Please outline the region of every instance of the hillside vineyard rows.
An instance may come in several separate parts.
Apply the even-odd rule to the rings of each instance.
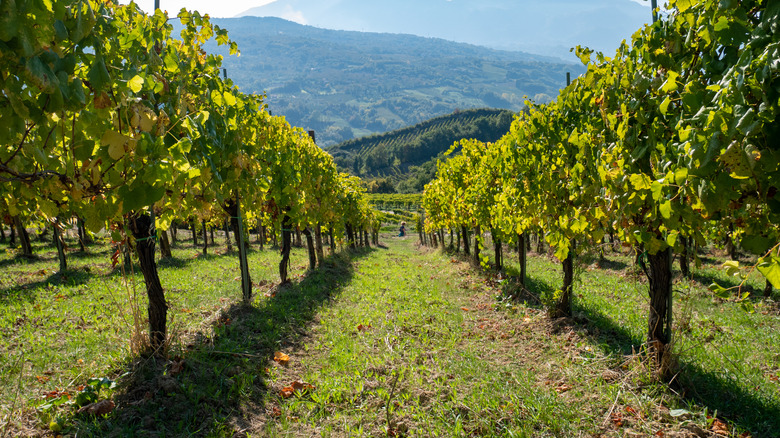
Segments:
[[[338,173],[331,157],[317,146],[305,132],[266,112],[261,97],[241,93],[229,79],[223,79],[220,56],[209,55],[201,48],[209,39],[228,46],[234,55],[238,49],[224,30],[212,25],[206,15],[180,11],[181,39],[173,39],[173,26],[162,10],[147,16],[134,4],[122,6],[104,2],[77,1],[48,3],[3,2],[0,35],[3,44],[2,71],[3,100],[0,136],[4,145],[0,158],[1,210],[16,227],[25,255],[32,255],[25,227],[51,222],[58,231],[69,217],[77,217],[86,231],[111,230],[112,240],[133,246],[139,258],[149,298],[150,347],[159,349],[166,340],[166,304],[154,257],[157,232],[167,230],[176,219],[218,223],[231,222],[240,256],[244,302],[250,302],[252,283],[247,271],[243,228],[260,220],[266,227],[282,230],[282,260],[279,266],[281,281],[286,281],[292,228],[304,229],[310,244],[316,237],[316,254],[322,255],[321,224],[340,234],[347,229],[350,238],[373,225],[372,215],[357,178]],[[63,248],[59,244],[60,270],[67,269]]]
[[[461,229],[466,237],[471,229],[489,229],[495,240],[522,243],[528,231],[541,230],[563,266],[563,287],[552,314],[570,315],[574,257],[581,248],[600,243],[606,234],[638,249],[637,260],[648,278],[650,304],[647,339],[660,367],[666,366],[665,352],[672,339],[672,254],[679,254],[685,275],[691,249],[726,235],[759,258],[756,267],[766,278],[768,289],[780,287],[780,257],[778,253],[780,214],[780,124],[776,123],[780,105],[780,2],[670,0],[671,14],[638,31],[610,57],[579,47],[575,50],[589,70],[562,90],[556,101],[541,106],[529,102],[528,111],[520,113],[506,136],[494,143],[461,141],[462,154],[439,165],[437,178],[425,187],[426,230]],[[724,297],[747,298],[739,286],[729,290],[714,284],[712,289]],[[730,261],[729,270],[742,276],[738,262]]]

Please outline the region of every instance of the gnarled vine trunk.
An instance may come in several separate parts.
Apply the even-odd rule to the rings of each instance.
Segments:
[[[313,234],[308,226],[302,230],[303,235],[305,236],[309,261],[309,269],[312,270],[316,269],[317,261],[316,252],[314,243]]]
[[[171,248],[169,239],[167,231],[162,231],[159,233],[160,237],[160,249],[162,258],[171,258],[172,256]]]
[[[496,270],[498,271],[502,271],[503,262],[502,243],[500,239],[498,238],[495,230],[491,230],[492,237],[494,249],[494,254]]]
[[[523,233],[518,235],[518,261],[520,268],[520,282],[523,287],[525,287],[526,272],[527,246],[526,242],[527,238],[527,233]]]
[[[679,263],[682,276],[686,278],[690,277],[690,266],[689,262],[690,258],[690,249],[689,238],[685,237],[682,237],[681,240],[682,249],[679,255]]]
[[[322,267],[324,260],[324,253],[322,235],[322,229],[321,224],[317,223],[314,228],[315,246],[318,263],[318,266]]]
[[[288,272],[292,242],[292,227],[291,218],[285,213],[282,223],[282,243],[281,252],[282,258],[279,265],[280,278],[282,284],[288,283],[290,281],[288,277]]]
[[[470,255],[469,236],[468,230],[466,226],[462,224],[461,229],[461,234],[463,243],[464,251],[465,255]]]
[[[153,219],[149,214],[142,213],[130,216],[128,225],[136,241],[136,250],[139,260],[140,267],[146,287],[148,300],[149,338],[151,347],[154,352],[161,353],[165,345],[167,334],[166,328],[168,307],[165,299],[164,292],[159,277],[155,260],[155,227]]]
[[[199,246],[198,243],[198,237],[197,232],[196,223],[194,220],[190,220],[190,222],[189,223],[193,241],[193,246],[197,248]]]
[[[26,257],[32,257],[33,254],[29,235],[21,220],[18,216],[13,216],[13,222],[22,250],[22,255]]]
[[[202,253],[203,255],[207,255],[208,245],[208,238],[206,222],[205,220],[202,220],[201,225],[202,225],[203,239],[203,246]]]
[[[644,268],[649,284],[650,306],[648,321],[648,343],[654,356],[659,371],[663,376],[668,370],[666,364],[668,346],[671,341],[672,331],[672,273],[671,269],[672,255],[671,247],[654,254],[648,254],[648,263]]]
[[[347,236],[349,243],[349,247],[352,249],[356,249],[356,244],[355,237],[353,229],[353,227],[350,223],[346,223],[345,225]]]
[[[228,253],[232,252],[232,246],[231,239],[229,233],[229,219],[224,220],[224,233],[226,242],[227,250]]]
[[[64,273],[67,269],[67,259],[65,253],[65,246],[62,231],[63,233],[61,222],[57,217],[53,224],[53,239],[57,250],[59,265],[59,272],[60,274]]]
[[[238,251],[240,268],[242,281],[242,298],[245,305],[251,303],[252,289],[252,283],[248,267],[247,250],[248,242],[244,239],[243,230],[243,224],[240,213],[240,205],[236,196],[236,199],[228,199],[222,206],[225,211],[229,216],[234,233],[235,240]]]
[[[478,225],[475,229],[474,238],[473,257],[473,261],[476,265],[480,265],[480,259],[481,241],[480,243],[481,235],[481,230]]]
[[[563,279],[562,293],[560,298],[551,312],[551,316],[556,317],[571,316],[571,298],[573,286],[574,274],[574,263],[575,241],[572,239],[569,246],[569,252],[567,258],[562,261]]]

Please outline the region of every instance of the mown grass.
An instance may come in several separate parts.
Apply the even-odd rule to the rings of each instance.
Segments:
[[[729,284],[717,261],[708,259],[689,279],[677,278],[675,308],[677,375],[672,383],[658,382],[641,354],[647,310],[646,284],[627,256],[608,253],[606,262],[588,254],[579,259],[573,317],[549,321],[539,297],[560,287],[560,264],[546,256],[531,256],[526,291],[521,293],[510,277],[517,269],[507,253],[507,276],[481,272],[459,256],[417,247],[412,232],[406,239],[383,233],[381,247],[335,254],[319,270],[307,272],[305,251],[293,250],[293,284],[278,287],[278,251],[251,251],[250,264],[256,297],[251,306],[241,306],[237,258],[233,255],[203,255],[186,240],[175,249],[173,260],[160,262],[160,273],[170,305],[172,343],[166,358],[131,354],[132,302],[146,310],[141,276],[124,277],[110,266],[108,248],[97,245],[86,255],[70,254],[71,269],[63,276],[52,274],[58,263],[48,244],[37,243],[37,260],[16,259],[8,250],[0,259],[0,366],[0,422],[0,431],[12,436],[45,434],[50,417],[61,416],[66,436],[340,437],[345,436],[709,436],[725,423],[732,436],[772,437],[780,427],[780,358],[777,353],[780,312],[772,300],[754,299],[756,313],[747,313],[737,304],[716,299],[705,288],[713,279]],[[103,418],[74,415],[71,407],[35,412],[48,391],[74,392],[92,376],[108,376],[118,381],[118,388],[100,395],[116,401],[116,410]],[[289,355],[289,362],[272,360],[278,351]],[[758,291],[764,285],[751,276],[748,283]]]
[[[738,303],[717,298],[707,287],[714,282],[726,287],[739,286],[739,280],[729,276],[720,268],[725,258],[716,250],[700,253],[701,266],[693,269],[690,278],[684,278],[677,272],[674,285],[674,332],[675,376],[669,387],[677,397],[679,407],[689,406],[690,414],[685,414],[686,419],[696,414],[725,418],[735,427],[733,431],[750,432],[757,436],[774,436],[780,428],[780,386],[777,381],[780,370],[780,307],[775,299],[763,297],[764,279],[754,272],[741,287],[753,294],[749,302],[755,311],[749,313]],[[648,288],[645,277],[628,256],[609,252],[605,261],[591,253],[583,255],[579,260],[573,308],[581,330],[603,353],[624,355],[641,350],[647,334]],[[537,258],[529,266],[529,276],[542,287],[530,287],[539,294],[561,286],[561,267],[553,258]]]
[[[57,265],[56,255],[48,242],[34,242],[35,254],[32,259],[18,258],[10,248],[0,259],[4,271],[0,280],[0,411],[0,432],[16,427],[14,434],[23,433],[26,428],[48,424],[48,415],[35,416],[30,408],[44,403],[47,394],[55,392],[75,395],[79,386],[94,376],[135,378],[135,374],[147,375],[170,365],[153,358],[137,359],[129,349],[134,328],[133,310],[138,309],[143,320],[146,310],[145,288],[140,272],[123,274],[121,267],[112,268],[109,247],[104,241],[88,249],[88,253],[69,252],[69,270],[63,274],[56,273]],[[218,238],[216,246],[205,256],[188,239],[174,246],[173,258],[159,261],[159,272],[169,306],[170,357],[176,357],[214,337],[227,320],[223,314],[241,298],[238,262],[235,253],[224,256],[225,248]],[[278,283],[278,250],[249,252],[250,269],[257,303]],[[304,251],[294,248],[291,261],[293,279],[301,279],[307,270]],[[201,387],[218,395],[225,379],[214,379]],[[186,427],[163,423],[163,430],[178,430],[184,436],[190,432]],[[196,419],[209,421],[214,416],[202,416]],[[140,328],[145,329],[145,322],[141,321]],[[51,417],[61,411],[52,410]],[[74,249],[77,242],[69,241]]]

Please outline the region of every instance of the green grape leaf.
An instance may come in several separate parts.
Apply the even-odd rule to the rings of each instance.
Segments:
[[[106,66],[103,56],[97,55],[90,69],[88,76],[89,81],[93,89],[97,92],[101,90],[109,83],[111,79]]]
[[[730,298],[730,294],[728,290],[716,283],[712,283],[709,287],[710,290],[718,297],[722,299],[726,299]]]
[[[16,6],[16,0],[3,0],[0,4],[0,40],[6,42],[10,41],[11,39],[15,37],[18,31],[20,21]]]
[[[742,237],[741,242],[741,246],[746,250],[754,254],[763,254],[767,251],[776,243],[773,240],[761,235],[747,234]]]
[[[671,218],[672,210],[672,206],[671,202],[667,200],[667,201],[661,203],[659,207],[659,211],[660,211],[662,217],[667,220]]]
[[[149,186],[145,184],[137,184],[133,186],[122,186],[118,191],[119,196],[122,200],[122,208],[124,213],[128,213],[133,211],[137,211],[145,207],[149,206],[158,201],[165,195],[165,186]]]
[[[25,66],[28,77],[33,84],[46,94],[53,94],[59,82],[49,65],[42,61],[41,57],[36,56],[27,59]]]
[[[780,257],[772,256],[770,257],[760,258],[757,268],[765,277],[770,282],[774,288],[780,289]]]
[[[653,181],[650,188],[651,190],[652,197],[655,201],[659,201],[662,197],[663,185],[661,182],[657,181]]]

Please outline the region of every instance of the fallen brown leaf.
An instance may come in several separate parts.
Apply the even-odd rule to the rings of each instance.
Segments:
[[[112,412],[115,407],[115,403],[110,400],[105,400],[98,402],[87,405],[79,409],[77,412],[79,414],[96,415],[95,416],[108,414],[108,413]]]
[[[730,434],[728,426],[726,423],[716,418],[715,418],[712,424],[711,429],[714,433],[718,435],[727,436]]]
[[[170,376],[174,376],[182,372],[184,368],[185,364],[184,358],[179,360],[176,360],[172,361],[170,368]]]
[[[290,386],[296,391],[313,390],[316,388],[312,385],[308,383],[298,380],[297,381],[291,382]]]
[[[282,365],[286,365],[289,361],[290,359],[289,355],[286,354],[282,352],[276,352],[275,351],[273,360],[278,363]]]

